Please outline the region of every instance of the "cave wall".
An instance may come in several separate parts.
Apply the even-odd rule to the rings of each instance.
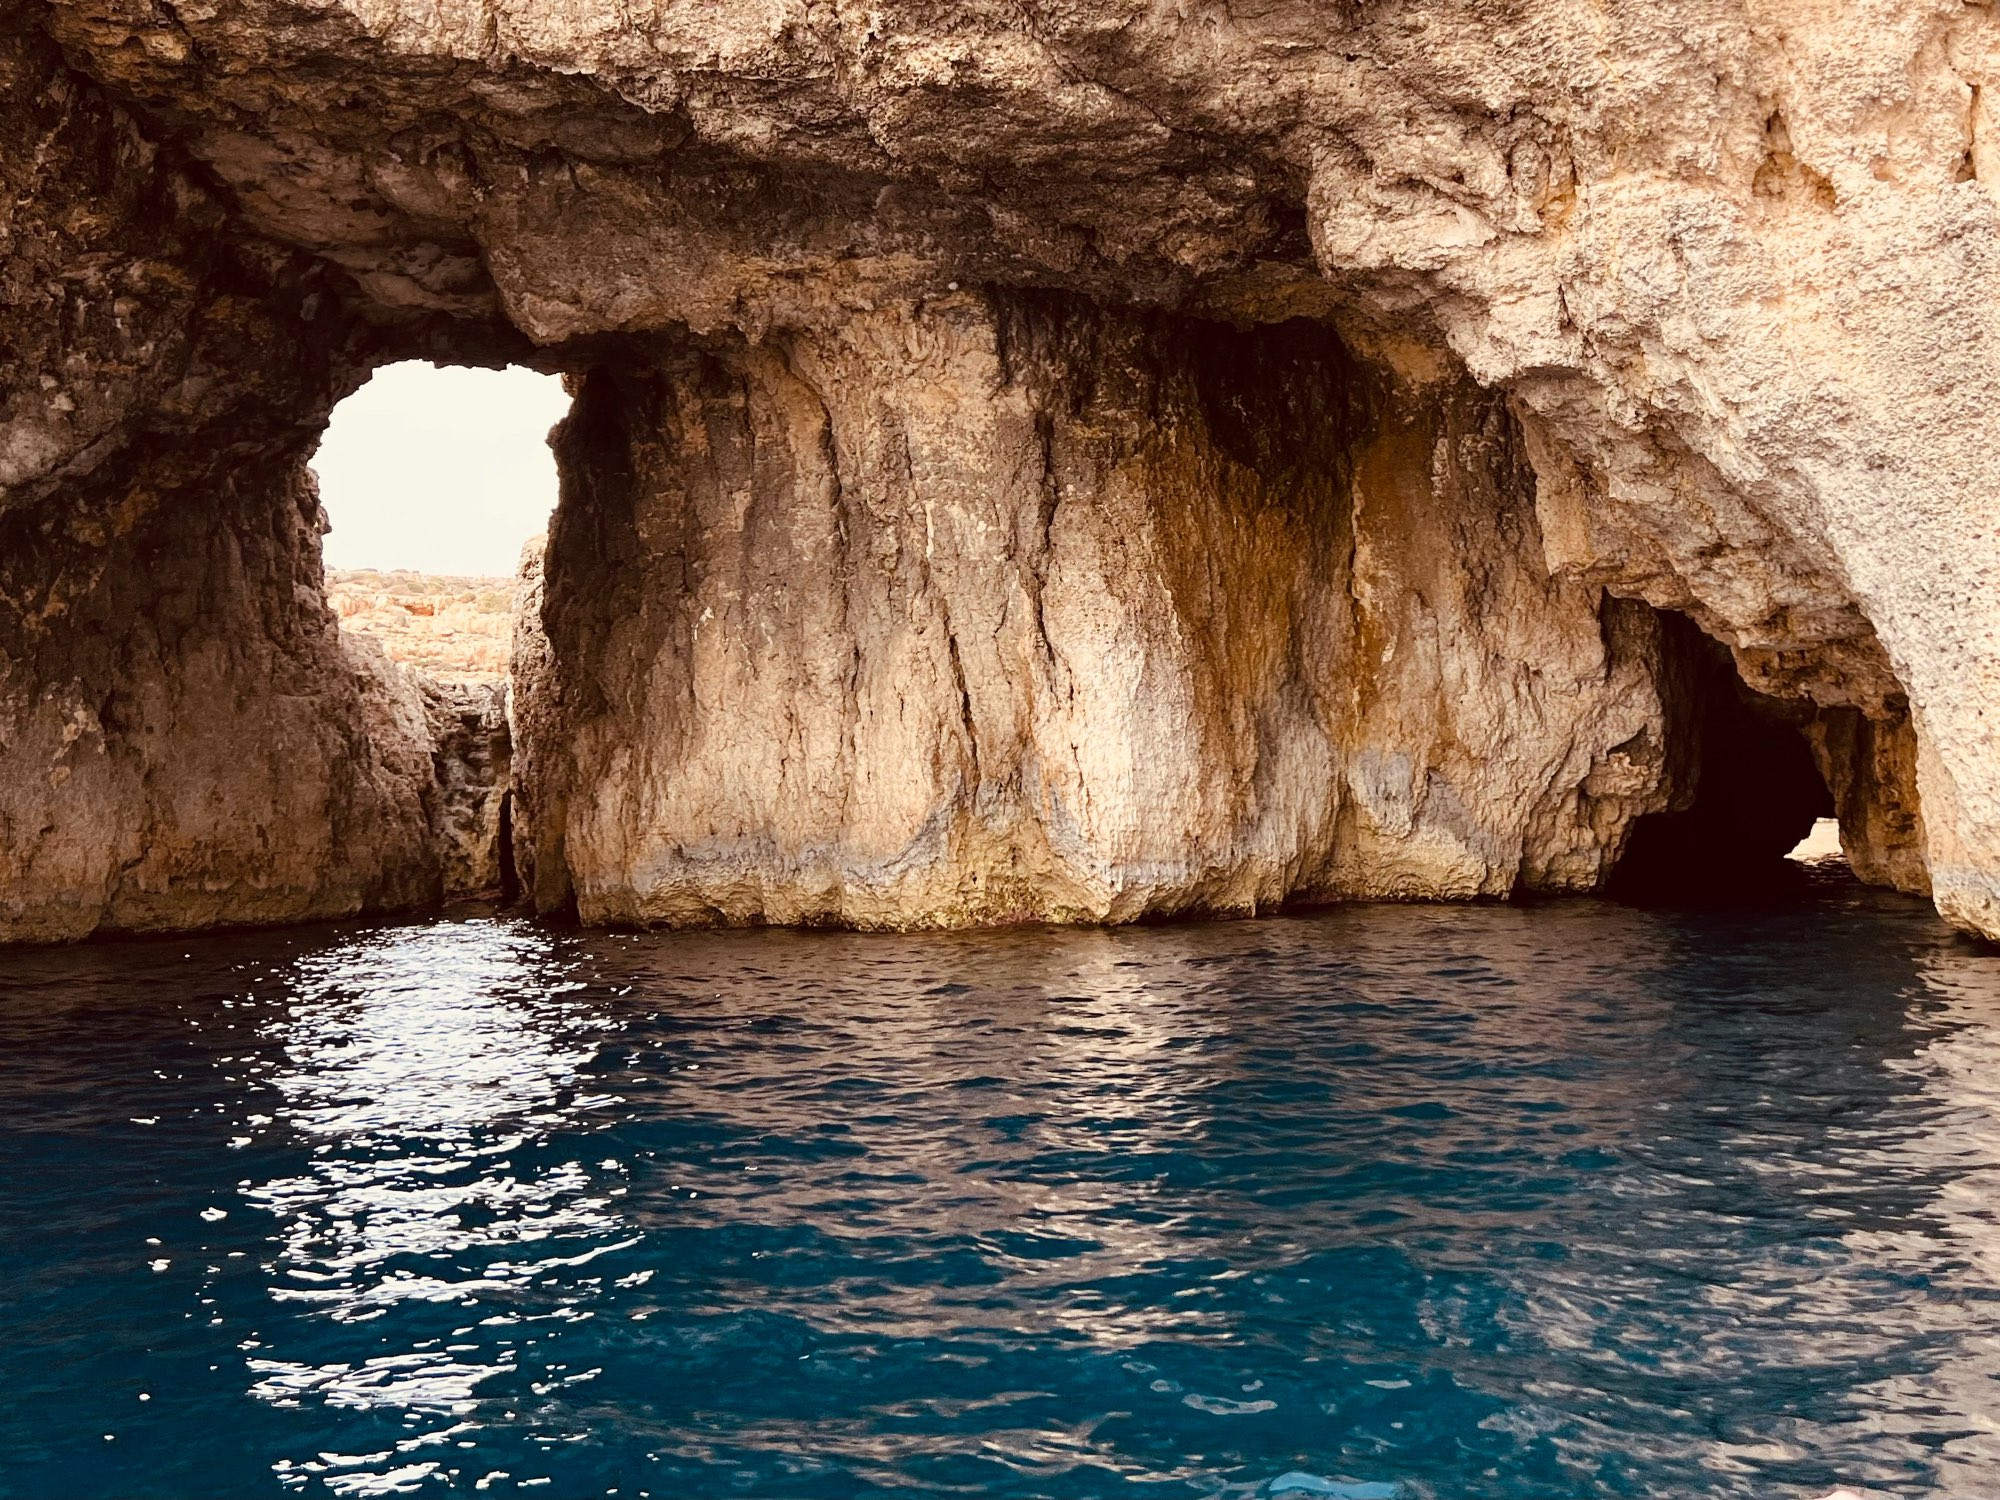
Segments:
[[[1843,851],[1855,875],[1865,882],[1923,896],[1932,895],[1918,772],[1918,741],[1906,704],[1890,703],[1872,715],[1850,705],[1820,710],[1805,731],[1823,779],[1831,791],[1840,827]]]
[[[1547,574],[1535,518],[1533,477],[1505,403],[1457,378],[1422,384],[1358,362],[1326,327],[1300,322],[1246,331],[1180,318],[1111,315],[1078,298],[962,295],[852,318],[834,336],[692,341],[588,374],[556,444],[565,477],[538,610],[548,639],[524,644],[515,710],[524,767],[519,793],[538,903],[614,922],[833,922],[875,926],[1252,911],[1298,896],[1459,897],[1595,887],[1633,817],[1663,801],[1652,617]]]
[[[509,690],[505,681],[445,682],[406,672],[421,694],[427,722],[433,788],[427,800],[430,840],[438,861],[441,897],[509,901],[518,897],[511,852],[513,736],[508,708]]]

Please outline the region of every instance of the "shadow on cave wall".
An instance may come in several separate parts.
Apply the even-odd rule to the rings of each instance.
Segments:
[[[1682,614],[1662,611],[1662,692],[1676,805],[1637,820],[1608,892],[1632,902],[1735,903],[1791,893],[1802,879],[1799,866],[1786,857],[1821,818],[1834,816],[1835,804],[1803,731],[1812,709],[1756,693],[1739,676],[1729,651]]]

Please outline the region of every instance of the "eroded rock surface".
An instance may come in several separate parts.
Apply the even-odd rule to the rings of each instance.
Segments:
[[[59,940],[100,932],[285,921],[427,904],[444,894],[447,862],[433,823],[442,803],[425,700],[416,682],[368,644],[343,637],[321,594],[319,499],[304,463],[329,409],[397,339],[349,316],[314,257],[237,234],[228,208],[194,168],[64,66],[54,47],[16,7],[0,30],[0,201],[0,718],[0,940]]]
[[[1932,893],[1952,921],[2000,937],[2000,539],[1995,523],[2000,21],[1960,0],[1652,0],[1223,5],[598,5],[9,0],[0,253],[0,509],[7,593],[4,902],[43,903],[59,847],[68,890],[122,889],[131,814],[63,817],[45,765],[69,725],[129,759],[196,742],[197,637],[167,631],[145,715],[108,721],[100,710],[128,667],[79,655],[93,607],[144,626],[173,614],[155,583],[220,539],[294,524],[300,457],[332,398],[388,358],[521,359],[577,377],[538,641],[518,655],[522,847],[539,902],[614,919],[914,922],[1248,908],[1304,894],[1467,895],[1600,884],[1637,820],[1682,805],[1654,609],[1689,618],[1809,735],[1864,876]],[[287,895],[252,912],[404,902],[439,859],[383,695],[343,682],[300,538],[213,625],[250,656],[226,689],[246,723],[269,703],[311,753],[326,812],[300,824],[274,784],[230,792]],[[253,889],[251,852],[189,824],[216,889]]]
[[[1075,298],[961,296],[850,318],[835,337],[698,341],[587,379],[557,446],[571,483],[547,557],[548,668],[523,677],[524,756],[542,905],[573,899],[585,920],[931,924],[1253,910],[1296,896],[1459,897],[1595,887],[1633,816],[1664,803],[1647,615],[1547,573],[1533,511],[1533,479],[1505,403],[1455,377],[1417,385],[1360,366],[1328,328],[1299,321],[1247,332],[1159,316],[1109,315]]]

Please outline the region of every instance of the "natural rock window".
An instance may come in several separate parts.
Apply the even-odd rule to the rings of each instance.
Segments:
[[[559,378],[520,368],[488,370],[406,361],[386,366],[334,410],[313,463],[329,528],[323,540],[328,601],[347,630],[378,639],[392,659],[448,681],[500,680],[507,672],[517,574],[523,545],[542,536],[556,498],[557,476],[545,434],[570,406]]]
[[[1681,614],[1661,615],[1661,690],[1671,796],[1666,806],[1637,819],[1612,883],[1614,890],[1640,897],[1720,896],[1734,898],[1772,888],[1790,873],[1782,861],[1837,811],[1807,732],[1815,717],[1811,707],[1754,692],[1736,671],[1729,652]]]

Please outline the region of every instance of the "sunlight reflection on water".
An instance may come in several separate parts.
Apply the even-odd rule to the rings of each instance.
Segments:
[[[374,934],[299,963],[292,1005],[267,1029],[282,1059],[269,1078],[284,1099],[280,1118],[314,1141],[309,1171],[246,1187],[245,1197],[280,1221],[282,1281],[270,1291],[274,1302],[303,1305],[335,1323],[368,1323],[414,1301],[477,1309],[557,1268],[572,1269],[617,1244],[602,1245],[580,1256],[535,1254],[548,1241],[615,1232],[618,1221],[579,1160],[523,1171],[512,1160],[532,1134],[560,1129],[591,1109],[617,1101],[578,1093],[579,1074],[595,1055],[590,1015],[560,998],[583,987],[578,981],[536,987],[548,940],[531,930],[472,923]],[[434,1472],[438,1462],[393,1463],[445,1440],[459,1428],[444,1420],[474,1411],[481,1383],[514,1370],[516,1357],[504,1332],[488,1343],[489,1363],[465,1358],[474,1346],[440,1346],[436,1337],[405,1351],[320,1363],[263,1355],[249,1358],[253,1395],[283,1407],[312,1396],[333,1406],[387,1408],[434,1418],[381,1455],[324,1454],[280,1465],[287,1479],[387,1463],[374,1490],[353,1472],[336,1488],[355,1494],[395,1492]]]

